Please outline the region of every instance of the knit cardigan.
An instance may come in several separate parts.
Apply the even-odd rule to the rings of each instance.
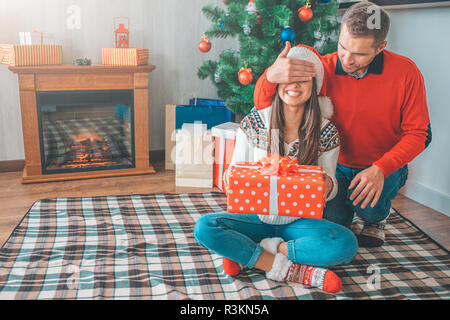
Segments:
[[[236,143],[230,166],[242,161],[256,162],[267,155],[267,148],[270,119],[272,106],[262,110],[254,110],[241,121],[239,129],[236,136]],[[323,169],[333,182],[333,187],[326,200],[329,201],[336,196],[338,187],[337,181],[335,176],[337,160],[339,153],[339,136],[336,128],[329,120],[332,114],[332,104],[321,104],[322,114],[320,145],[320,153],[318,163]],[[291,217],[264,215],[258,215],[260,220],[265,223],[272,224],[288,224],[300,218],[295,217]],[[297,139],[289,143],[284,143],[285,156],[295,160],[297,156],[299,148],[299,140]],[[325,112],[324,108],[328,108]]]

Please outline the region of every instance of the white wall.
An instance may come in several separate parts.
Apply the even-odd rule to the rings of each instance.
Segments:
[[[237,40],[233,39],[218,40],[212,39],[213,46],[210,52],[206,54],[200,52],[197,47],[202,35],[212,23],[203,16],[201,9],[207,3],[222,5],[222,1],[208,0],[77,0],[0,0],[0,43],[19,43],[18,32],[37,30],[52,34],[52,41],[63,45],[63,63],[71,65],[73,57],[89,57],[94,64],[101,64],[101,48],[113,46],[113,16],[128,16],[130,20],[130,34],[131,46],[149,48],[150,54],[149,63],[156,65],[157,69],[149,76],[150,150],[164,150],[164,112],[165,104],[180,103],[183,92],[195,92],[200,97],[217,98],[216,90],[210,80],[199,80],[196,74],[198,68],[206,58],[216,60],[220,52],[229,47],[237,48]],[[0,65],[0,161],[24,159],[17,76],[8,70],[7,66]],[[70,5],[78,5],[81,10],[81,28],[77,30],[69,30],[66,23],[69,16],[67,10]]]
[[[450,62],[449,58],[450,46],[450,37],[448,33],[450,29],[450,7],[390,10],[391,28],[388,39],[389,43],[387,49],[406,56],[412,59],[422,72],[426,86],[428,107],[431,120],[433,139],[429,147],[410,164],[410,171],[407,183],[401,192],[410,198],[450,216],[450,167],[449,163],[450,155],[450,79]]]

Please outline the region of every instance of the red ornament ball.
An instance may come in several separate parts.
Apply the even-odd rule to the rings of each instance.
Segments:
[[[241,84],[246,85],[250,84],[253,80],[252,69],[250,68],[246,68],[248,69],[241,68],[239,72],[238,73],[238,79]]]
[[[202,37],[201,40],[198,45],[199,50],[204,53],[209,52],[211,48],[211,43],[207,37],[205,36],[206,37]]]
[[[298,15],[300,20],[304,22],[306,22],[312,19],[313,17],[313,12],[309,6],[302,6],[298,11]]]

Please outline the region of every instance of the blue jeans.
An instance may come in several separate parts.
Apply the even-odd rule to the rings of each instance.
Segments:
[[[239,214],[223,212],[218,212],[202,216],[195,225],[194,234],[197,241],[203,246],[218,254],[248,267],[253,268],[260,255],[265,250],[259,244],[262,239],[270,237],[280,237],[287,242],[288,256],[289,260],[297,263],[325,267],[348,263],[352,260],[358,249],[357,240],[349,229],[326,220],[302,218],[289,224],[281,225],[264,224],[257,215],[249,214]]]
[[[324,210],[324,218],[328,220],[346,227],[350,227],[355,212],[364,221],[370,223],[377,223],[385,219],[389,214],[392,199],[396,197],[400,188],[405,184],[408,174],[408,169],[407,165],[394,172],[385,178],[383,190],[378,202],[373,208],[368,204],[365,209],[361,209],[362,200],[356,207],[349,198],[355,188],[349,190],[348,187],[355,176],[365,169],[357,169],[348,167],[338,163],[336,171],[336,178],[338,182],[338,192],[335,198],[328,202]]]

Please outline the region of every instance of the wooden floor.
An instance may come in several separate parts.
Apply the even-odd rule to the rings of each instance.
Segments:
[[[0,173],[0,246],[3,244],[34,202],[44,198],[67,197],[77,197],[111,195],[166,193],[175,193],[198,192],[219,191],[218,189],[182,188],[174,186],[174,171],[167,171],[163,169],[164,164],[162,161],[153,163],[157,173],[149,175],[107,178],[33,184],[21,184],[22,172],[16,172]],[[410,220],[436,241],[450,250],[450,218],[443,214],[422,205],[400,194],[393,202],[393,207]]]

